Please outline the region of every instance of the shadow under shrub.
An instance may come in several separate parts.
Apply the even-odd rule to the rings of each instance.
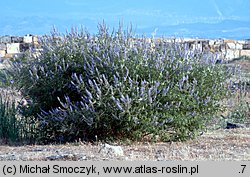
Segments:
[[[55,32],[41,39],[42,51],[37,58],[27,55],[27,62],[14,63],[11,73],[15,79],[15,83],[29,103],[23,110],[23,115],[27,117],[32,116],[36,117],[41,134],[37,138],[43,142],[66,142],[80,139],[90,140],[97,136],[100,139],[126,139],[141,140],[148,135],[154,137],[159,136],[163,141],[184,140],[195,137],[198,133],[206,128],[206,124],[221,107],[218,103],[220,99],[226,96],[226,89],[223,83],[228,74],[222,65],[216,65],[216,58],[202,53],[197,50],[190,51],[186,43],[167,42],[163,39],[157,40],[146,38],[136,38],[129,31],[125,31],[121,28],[111,33],[104,24],[99,26],[99,33],[91,36],[87,31],[74,29],[69,33],[63,35]]]

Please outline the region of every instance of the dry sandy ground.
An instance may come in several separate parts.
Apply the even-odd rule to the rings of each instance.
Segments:
[[[59,145],[48,145],[44,146],[40,145],[26,146],[14,147],[1,145],[0,147],[0,160],[8,161],[11,160],[20,161],[61,160],[71,160],[76,161],[91,160],[95,161],[112,160],[132,161],[141,160],[145,161],[152,160],[164,160],[168,161],[179,160],[188,160],[192,161],[203,160],[228,161],[250,161],[250,128],[246,128],[240,129],[222,129],[211,132],[208,132],[194,140],[186,141],[188,142],[156,143],[136,143],[129,145],[121,145],[125,155],[120,156],[112,153],[108,153],[100,151],[101,147],[100,145],[87,144],[79,142],[73,144]]]

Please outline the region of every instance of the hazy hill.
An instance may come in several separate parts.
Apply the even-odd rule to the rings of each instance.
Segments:
[[[250,21],[230,20],[224,20],[217,23],[208,23],[204,22],[190,23],[186,23],[175,25],[157,25],[150,27],[140,27],[139,25],[133,24],[136,34],[150,36],[156,29],[156,36],[167,36],[190,37],[215,38],[223,38],[246,39],[250,39]],[[97,30],[97,22],[93,20],[87,18],[83,18],[76,20],[69,19],[65,18],[65,19],[49,17],[33,16],[23,18],[15,17],[9,17],[3,18],[0,22],[0,35],[24,35],[28,33],[41,35],[45,33],[49,33],[53,26],[57,27],[62,33],[71,26],[77,26],[84,25],[91,33],[95,33]],[[115,24],[109,24],[110,26],[114,26],[118,24],[118,22]]]
[[[173,36],[188,37],[192,37],[213,38],[226,38],[245,39],[249,39],[250,37],[250,21],[227,20],[226,20],[216,23],[204,23],[200,22],[196,23],[190,23],[175,25],[156,26],[154,27],[138,29],[139,32],[142,33],[149,35],[156,29],[157,29],[156,34],[163,34],[166,36]]]

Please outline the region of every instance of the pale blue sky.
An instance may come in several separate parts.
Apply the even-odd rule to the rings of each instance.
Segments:
[[[39,34],[49,33],[53,25],[63,32],[73,26],[77,26],[84,25],[91,33],[95,33],[97,24],[103,20],[111,27],[117,26],[120,20],[126,25],[132,23],[137,33],[142,34],[150,34],[156,29],[158,35],[180,35],[182,36],[189,35],[193,36],[198,35],[206,35],[203,29],[201,23],[206,25],[213,24],[209,28],[208,35],[216,37],[221,37],[221,35],[235,35],[240,38],[239,33],[249,33],[250,29],[250,17],[249,13],[250,5],[250,0],[89,0],[7,0],[0,0],[1,4],[0,17],[1,17],[0,26],[0,35],[22,35],[26,33]],[[245,38],[249,34],[243,34]],[[218,30],[217,28],[215,24],[218,24]]]

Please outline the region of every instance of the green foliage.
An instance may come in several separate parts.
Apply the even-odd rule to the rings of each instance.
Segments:
[[[225,121],[233,123],[245,123],[249,121],[250,115],[250,106],[248,101],[247,100],[249,87],[247,81],[243,82],[239,82],[237,88],[235,88],[234,93],[235,106],[234,106],[232,111],[229,112],[227,116]]]
[[[39,140],[46,143],[51,142],[62,142],[73,141],[80,138],[87,140],[93,139],[96,135],[100,139],[124,139],[141,140],[148,135],[158,136],[164,141],[183,140],[196,137],[198,133],[206,128],[206,124],[220,109],[219,101],[226,96],[227,91],[223,83],[228,76],[227,69],[221,65],[216,65],[216,57],[197,51],[190,51],[185,43],[167,42],[163,39],[155,41],[147,38],[136,38],[128,31],[123,31],[121,27],[115,32],[110,33],[104,24],[99,26],[99,34],[91,36],[87,31],[73,29],[70,33],[63,35],[56,32],[42,38],[42,54],[37,58],[27,55],[27,62],[15,62],[10,72],[15,81],[15,86],[20,89],[29,104],[22,108],[22,113],[26,118],[34,117],[41,133],[36,135]]]
[[[250,116],[250,108],[249,103],[245,102],[247,103],[242,103],[239,105],[237,107],[233,112],[230,112],[229,116],[228,114],[228,119],[230,122],[239,123],[245,123]]]
[[[0,87],[3,88],[7,88],[12,86],[13,79],[12,78],[8,73],[9,72],[5,69],[1,69],[0,72]]]
[[[36,124],[35,120],[31,117],[27,118],[21,116],[19,112],[19,106],[21,106],[21,104],[17,104],[17,103],[14,98],[14,97],[9,95],[8,91],[4,90],[6,91],[1,91],[0,96],[0,138],[1,142],[11,144],[36,143],[35,142],[35,137],[36,139],[37,135],[39,132],[36,128]]]
[[[10,100],[9,99],[5,94],[4,99],[2,96],[4,95],[0,94],[0,139],[4,140],[6,142],[15,142],[19,140],[19,134],[18,123],[16,115],[17,111],[15,106],[15,102]]]

